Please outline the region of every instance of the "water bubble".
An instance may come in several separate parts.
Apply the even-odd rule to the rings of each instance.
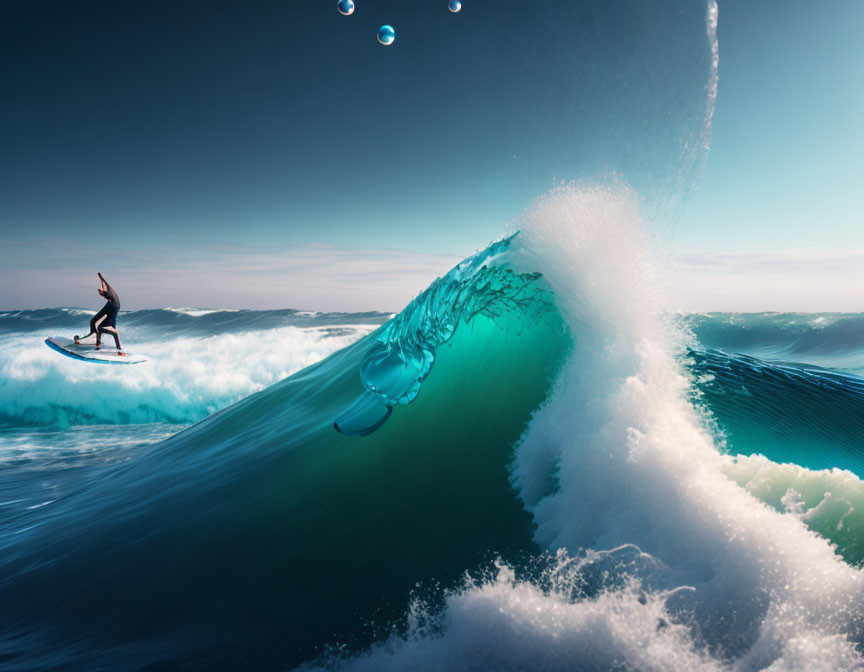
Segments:
[[[462,7],[462,3],[458,0],[449,0],[448,5],[450,12],[456,13],[460,12]]]
[[[392,44],[395,40],[395,31],[393,27],[389,25],[383,25],[378,31],[377,37],[379,42],[383,45],[387,46]]]
[[[353,14],[355,7],[355,3],[351,0],[339,0],[337,3],[337,8],[340,13],[347,16]]]

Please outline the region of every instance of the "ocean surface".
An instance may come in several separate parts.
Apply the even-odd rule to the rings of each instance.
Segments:
[[[667,305],[633,195],[619,188],[561,188],[536,203],[514,230],[433,283],[399,314],[170,309],[123,312],[119,321],[125,346],[152,361],[124,368],[86,364],[62,357],[41,344],[45,336],[81,333],[91,311],[65,308],[0,313],[0,668],[7,670],[629,670],[862,670],[864,604],[864,314],[678,314]]]

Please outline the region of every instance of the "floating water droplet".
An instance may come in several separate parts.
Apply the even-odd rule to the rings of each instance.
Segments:
[[[449,0],[448,6],[450,11],[454,13],[460,12],[462,7],[462,3],[458,0]]]
[[[395,31],[393,27],[389,25],[383,25],[378,31],[377,37],[379,42],[383,45],[388,46],[392,44],[395,40]]]
[[[355,3],[351,0],[339,0],[337,3],[337,8],[340,13],[347,16],[353,14],[355,7]]]

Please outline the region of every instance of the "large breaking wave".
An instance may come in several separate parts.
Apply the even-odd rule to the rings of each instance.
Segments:
[[[533,537],[540,547],[558,553],[555,563],[528,579],[502,564],[486,578],[472,579],[445,595],[445,606],[432,614],[424,603],[414,604],[405,630],[358,657],[330,656],[323,667],[355,670],[390,669],[634,669],[665,670],[696,669],[858,669],[862,664],[862,573],[843,561],[830,539],[845,535],[845,550],[856,565],[859,561],[861,481],[850,472],[814,472],[792,465],[777,465],[760,456],[734,458],[720,450],[724,437],[711,431],[715,424],[692,399],[692,382],[675,353],[682,349],[682,338],[663,316],[634,198],[611,191],[564,189],[542,201],[528,214],[514,257],[521,267],[541,270],[575,343],[545,403],[535,413],[517,447],[511,473],[514,485],[536,525]]]
[[[852,404],[859,388],[850,374],[780,365],[700,349],[687,328],[665,310],[634,194],[619,185],[562,188],[539,201],[519,223],[520,232],[471,258],[410,306],[389,329],[379,330],[162,442],[126,452],[80,481],[69,468],[26,480],[17,472],[18,503],[6,506],[0,529],[0,644],[17,668],[84,670],[160,668],[211,669],[282,669],[296,665],[353,669],[850,669],[861,665],[864,534],[864,488],[855,473],[785,463],[779,438],[761,456],[755,419],[770,398],[776,406]],[[387,422],[361,439],[340,434],[332,423],[370,389],[371,378],[408,393]],[[784,427],[799,451],[820,431],[787,416]],[[846,417],[847,431],[828,436],[815,450],[852,446],[856,417]],[[754,410],[721,399],[744,386],[757,401]],[[369,378],[369,360],[391,354],[385,377]]]

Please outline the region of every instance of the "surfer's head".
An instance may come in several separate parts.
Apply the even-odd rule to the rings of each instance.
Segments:
[[[105,289],[104,291],[101,287],[97,289],[98,294],[104,298],[107,297],[107,293]]]

